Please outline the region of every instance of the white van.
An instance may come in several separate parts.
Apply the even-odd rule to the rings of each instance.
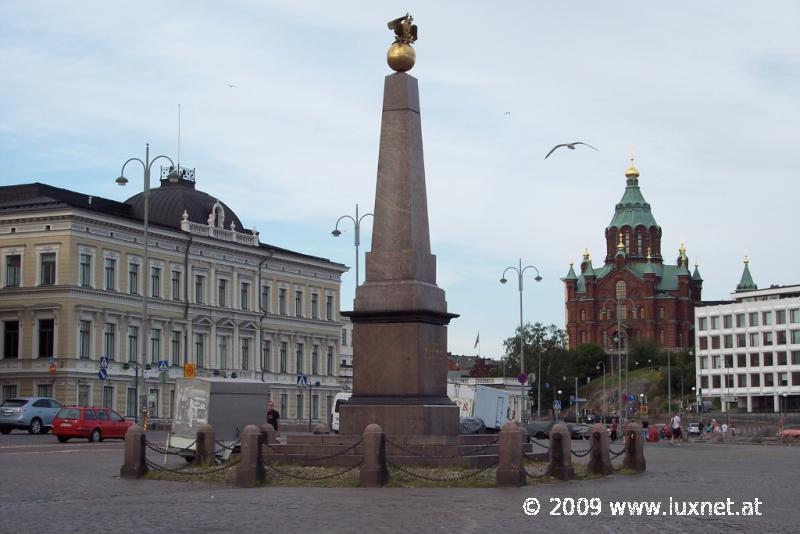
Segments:
[[[340,406],[348,400],[352,396],[352,392],[341,392],[336,395],[333,407],[331,413],[331,429],[335,434],[339,434],[339,412]]]

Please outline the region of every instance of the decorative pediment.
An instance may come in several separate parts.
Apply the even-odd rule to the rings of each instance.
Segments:
[[[217,328],[231,328],[231,329],[236,327],[236,323],[232,320],[229,318],[224,318],[219,320],[216,324]]]
[[[209,327],[214,325],[214,323],[209,317],[205,316],[195,318],[192,322],[192,324],[196,326],[205,326]]]
[[[238,324],[239,328],[243,330],[258,330],[258,326],[255,322],[251,321],[247,320],[249,321],[243,321]]]

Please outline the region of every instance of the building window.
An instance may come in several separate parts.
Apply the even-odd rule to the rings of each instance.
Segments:
[[[319,295],[315,293],[312,293],[311,298],[311,315],[313,319],[319,319],[319,309],[318,311],[319,303]]]
[[[151,296],[155,298],[160,298],[161,294],[161,268],[153,266],[151,269]]]
[[[128,361],[138,361],[138,334],[139,328],[136,326],[129,326],[128,333]]]
[[[79,358],[84,359],[90,359],[91,325],[90,321],[80,320],[79,323]]]
[[[106,323],[104,327],[104,356],[111,360],[115,360],[115,324],[111,323]]]
[[[752,353],[751,355],[750,353],[750,367],[758,367],[760,364],[760,355],[756,353]]]
[[[287,372],[287,362],[288,342],[281,342],[279,356],[279,370],[282,374]]]
[[[137,409],[136,390],[133,388],[127,388],[126,407],[126,417],[132,418],[136,416]]]
[[[720,389],[721,387],[721,376],[719,375],[713,375],[712,378],[712,389]]]
[[[580,321],[586,321],[586,311],[585,309],[581,309],[580,312]]]
[[[758,347],[759,345],[759,337],[758,333],[750,333],[749,336],[749,343],[750,347]]]
[[[221,307],[227,307],[227,279],[219,279],[218,284],[218,300],[217,305]]]
[[[172,300],[178,301],[181,300],[181,272],[174,270],[171,273],[171,286]]]
[[[249,369],[249,356],[250,338],[241,338],[241,367],[244,371]]]
[[[52,357],[54,354],[54,319],[40,319],[38,322],[38,357]]]
[[[775,322],[777,325],[781,325],[786,323],[786,310],[776,310],[775,313]]]
[[[262,340],[261,347],[261,370],[268,372],[271,370],[271,341],[267,340]]]
[[[4,402],[9,399],[17,397],[17,385],[2,385],[2,401]]]
[[[795,345],[800,344],[800,330],[793,330],[790,332],[791,336],[791,344]]]
[[[767,352],[763,353],[763,366],[773,366],[773,354],[770,352]]]
[[[762,311],[762,316],[763,326],[768,326],[772,325],[772,312],[770,311],[764,311],[763,313]]]
[[[709,328],[707,328],[708,324],[707,319],[706,317],[700,317],[698,321],[698,330],[701,331],[705,331]]]
[[[37,396],[42,397],[53,398],[53,384],[37,384]]]
[[[779,366],[783,366],[787,365],[787,353],[784,351],[780,351],[776,353],[777,359],[777,365]]]
[[[751,312],[753,313],[749,313],[749,321],[750,327],[755,327],[759,326],[758,313],[756,312]]]
[[[724,315],[723,318],[723,328],[728,329],[732,328],[732,316],[730,315]]]
[[[637,251],[636,249],[637,254],[641,255],[643,251],[643,246],[642,240],[643,242],[643,237],[641,232],[638,232],[637,235]]]
[[[195,275],[195,303],[200,304],[204,304],[204,285],[205,277],[201,275]]]
[[[699,340],[699,349],[702,350],[707,350],[708,348],[708,338],[704,336],[698,338]]]
[[[616,297],[617,299],[626,298],[626,285],[625,281],[621,280],[620,280],[616,282],[615,290],[616,288]]]
[[[745,314],[743,313],[737,313],[735,317],[736,317],[736,328],[743,328],[746,326],[745,323]]]
[[[311,407],[312,413],[311,415],[312,419],[319,419],[319,394],[313,394],[311,401]]]
[[[327,346],[326,365],[326,372],[328,376],[334,376],[334,350],[332,346]]]
[[[791,356],[791,364],[794,365],[800,365],[800,351],[792,351]],[[800,385],[800,382],[799,384],[796,385]]]
[[[78,388],[78,403],[77,401],[78,406],[90,406],[90,385],[79,385]],[[86,415],[88,416],[88,411]]]
[[[205,334],[197,333],[195,336],[195,359],[198,367],[204,367],[204,350]]]
[[[220,369],[228,369],[228,336],[218,336],[218,355],[219,365]]]
[[[776,332],[776,344],[779,345],[785,345],[786,343],[786,331],[782,330]]]
[[[625,252],[626,254],[630,254],[630,232],[626,232],[625,235]]]
[[[56,277],[56,255],[53,251],[52,253],[42,253],[40,257],[40,265],[41,269],[40,278],[40,285],[46,286],[47,285],[54,285]]]
[[[341,340],[341,345],[343,346],[347,346],[347,329],[345,328],[342,329]]]
[[[723,336],[723,344],[724,348],[728,349],[733,348],[733,336],[730,334],[728,334]]]
[[[113,386],[103,386],[102,395],[102,406],[109,409],[114,409],[113,402]]]
[[[319,345],[313,345],[312,348],[312,372],[311,370],[312,375],[319,375]]]
[[[181,335],[181,331],[173,331],[171,337],[171,364],[174,366],[179,366],[181,360],[180,355]]]
[[[773,345],[773,333],[771,332],[763,332],[763,345],[765,346],[769,346]]]
[[[664,319],[665,317],[665,311],[663,307],[660,307],[659,310],[659,317],[660,319]]]
[[[720,340],[719,336],[711,336],[711,348],[714,349],[719,349],[720,347]]]
[[[19,287],[21,284],[21,255],[10,255],[6,257],[6,272],[5,287]]]
[[[707,369],[708,367],[708,357],[706,356],[701,356],[699,359],[700,365],[700,369]]]
[[[91,287],[91,261],[92,257],[90,254],[82,253],[80,254],[79,279],[80,277],[79,284],[84,287]]]
[[[793,310],[789,310],[789,317],[790,323],[797,324],[795,323],[800,323],[800,309],[791,309]]]
[[[19,321],[4,321],[3,326],[3,353],[2,357],[6,359],[19,359]]]
[[[302,291],[295,291],[295,317],[302,317],[302,301],[303,295]]]
[[[718,316],[714,316],[712,317],[711,318],[711,330],[718,330],[719,328],[719,318]]]
[[[774,377],[773,373],[764,373],[763,376],[764,387],[774,387]]]
[[[242,281],[240,291],[240,306],[242,310],[249,310],[249,300],[250,284]]]
[[[744,354],[737,354],[737,367],[742,368],[746,367],[747,366],[746,359],[746,355]]]
[[[132,294],[139,294],[139,264],[135,263],[129,263],[129,275],[128,279],[129,293]]]
[[[760,374],[756,373],[752,373],[750,376],[750,387],[759,387],[760,385]]]
[[[151,363],[158,363],[161,359],[161,354],[160,350],[161,342],[161,329],[151,329],[151,350],[150,359]]]
[[[303,403],[304,397],[302,393],[298,393],[300,394],[296,394],[296,418],[299,420],[303,419],[304,408]]]
[[[280,395],[280,413],[283,414],[283,417],[288,417],[288,394],[283,393],[281,394]]]
[[[303,343],[296,343],[296,373],[303,373],[303,351],[304,347]]]
[[[736,334],[736,344],[737,348],[747,347],[746,346],[746,335],[744,334]]]
[[[261,285],[260,308],[261,312],[269,312],[270,308],[269,302],[270,298],[270,287],[266,285]]]
[[[282,316],[287,314],[286,293],[286,288],[279,288],[279,312]]]
[[[327,297],[326,295],[326,320],[333,320],[333,296],[328,295]]]
[[[105,266],[104,270],[105,274],[105,289],[112,291],[116,290],[116,260],[113,258],[105,258]]]

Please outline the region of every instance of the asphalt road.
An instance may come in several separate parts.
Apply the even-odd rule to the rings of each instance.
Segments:
[[[721,444],[647,444],[648,471],[643,475],[617,475],[603,479],[542,484],[515,489],[442,489],[290,488],[268,487],[245,489],[202,483],[121,480],[122,442],[117,440],[94,444],[79,439],[60,445],[52,435],[32,436],[16,432],[0,438],[0,532],[253,532],[450,532],[573,532],[580,530],[607,532],[740,532],[756,530],[767,532],[798,532],[800,525],[797,484],[800,447]],[[759,499],[761,516],[611,516],[610,501],[654,501],[666,508],[671,497],[676,501],[735,501],[733,511],[739,511],[743,501]],[[599,498],[600,515],[579,517],[580,510],[592,512],[579,499]],[[536,497],[541,509],[535,517],[523,513],[523,500]],[[574,499],[577,506],[572,515],[564,515],[571,509],[570,500],[563,501],[562,515],[550,515],[556,504],[551,499]],[[164,434],[154,434],[149,439],[163,442]],[[576,448],[586,444],[574,441]]]

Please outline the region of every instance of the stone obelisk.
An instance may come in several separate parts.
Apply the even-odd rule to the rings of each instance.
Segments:
[[[448,313],[444,291],[436,285],[436,258],[431,252],[430,243],[418,87],[416,79],[406,73],[414,64],[415,54],[411,44],[416,38],[416,29],[409,15],[388,23],[397,36],[388,53],[388,63],[396,72],[386,77],[385,82],[371,252],[366,253],[366,275],[364,284],[357,288],[353,311],[345,313],[353,322],[353,347],[354,355],[353,396],[341,409],[340,430],[342,434],[361,434],[369,423],[378,423],[388,435],[454,435],[459,433],[459,410],[447,397],[447,323],[457,315]]]

